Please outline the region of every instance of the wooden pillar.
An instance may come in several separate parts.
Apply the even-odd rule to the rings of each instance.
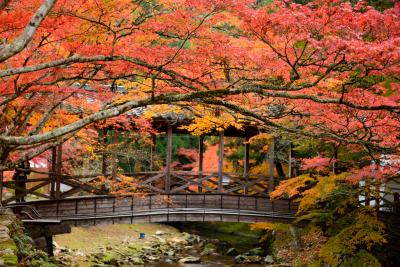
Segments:
[[[156,147],[156,136],[155,134],[151,134],[151,139],[150,156],[150,171],[154,171],[154,158]]]
[[[59,199],[61,195],[61,184],[62,166],[62,144],[58,144],[56,150],[57,150],[56,169],[56,198]]]
[[[54,257],[53,246],[53,236],[52,236],[50,232],[50,234],[46,233],[45,238],[46,244],[46,248],[48,256],[52,257],[53,255]]]
[[[3,198],[3,189],[4,175],[3,170],[0,170],[0,205],[1,205]]]
[[[113,133],[113,137],[112,141],[113,145],[112,162],[112,177],[114,178],[116,177],[117,169],[117,161],[118,157],[117,156],[117,152],[116,145],[118,140],[117,139],[117,132],[114,128]]]
[[[338,151],[338,147],[337,149],[334,145],[333,147],[334,151],[333,158],[332,167],[332,171],[334,175],[337,173],[337,167]]]
[[[219,141],[219,155],[218,160],[219,158],[218,165],[218,192],[221,193],[223,192],[223,174],[224,156],[224,132],[220,132]]]
[[[243,172],[244,170],[244,176],[246,185],[244,188],[244,192],[243,192],[245,195],[248,194],[248,187],[247,185],[249,181],[248,180],[248,175],[250,167],[249,162],[250,149],[249,138],[247,137],[245,137],[245,142],[244,147],[245,145],[244,158],[244,167]]]
[[[51,179],[50,188],[50,196],[53,198],[55,198],[55,190],[56,180],[56,176],[57,152],[57,148],[55,145],[53,148],[52,146],[51,163],[51,171],[50,169],[51,174],[49,178]]]
[[[271,193],[274,189],[274,173],[275,155],[275,138],[273,137],[270,145],[268,157],[269,163],[269,181],[268,192]]]
[[[198,176],[199,180],[201,180],[203,176],[203,159],[204,141],[204,136],[200,136],[199,138],[198,155]],[[201,192],[203,191],[202,184],[203,184],[201,181],[198,189],[199,192]]]
[[[102,132],[101,143],[103,148],[102,159],[102,173],[105,177],[107,174],[107,153],[106,149],[107,145],[107,129],[103,129]]]
[[[171,172],[172,152],[172,127],[173,126],[169,125],[167,131],[167,136],[166,163],[166,174],[165,187],[165,191],[168,195],[170,193],[171,181]]]
[[[292,178],[292,144],[290,141],[289,145],[288,160],[288,178]]]

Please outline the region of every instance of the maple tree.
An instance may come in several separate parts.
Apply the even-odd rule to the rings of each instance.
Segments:
[[[303,166],[310,173],[289,180],[282,184],[273,195],[292,198],[301,196],[301,212],[316,224],[320,223],[315,215],[330,215],[323,223],[330,224],[336,219],[351,221],[335,227],[335,231],[322,231],[329,239],[319,254],[321,261],[331,265],[350,259],[338,259],[338,254],[354,257],[370,256],[372,246],[384,243],[381,225],[368,207],[359,207],[355,186],[360,180],[378,180],[382,182],[394,177],[399,172],[400,56],[400,4],[384,2],[378,10],[361,1],[318,0],[314,1],[190,0],[75,0],[0,0],[0,170],[12,169],[17,163],[37,156],[52,147],[68,140],[67,149],[70,155],[76,155],[76,142],[84,143],[82,139],[87,138],[87,150],[93,150],[96,131],[110,128],[125,130],[150,129],[148,120],[155,114],[165,112],[183,113],[193,117],[193,123],[185,128],[196,136],[252,123],[268,134],[268,138],[262,135],[261,153],[268,149],[267,139],[276,136],[297,141],[296,150],[318,139],[322,144],[319,153],[308,153]],[[330,166],[336,163],[351,174],[329,174]],[[193,163],[195,156],[193,151],[180,148],[179,152]],[[266,165],[258,164],[252,171],[265,173]],[[217,147],[210,145],[209,156],[215,158]],[[351,197],[338,199],[336,192],[346,192]],[[114,190],[126,187],[126,180],[121,180]],[[374,236],[364,235],[366,231],[374,232]],[[373,226],[366,230],[362,224]]]
[[[399,5],[380,13],[362,3],[355,5],[333,1],[315,1],[305,5],[277,2],[260,8],[250,1],[81,1],[72,2],[58,1],[32,1],[21,3],[19,1],[3,1],[1,6],[2,38],[3,45],[1,49],[2,111],[1,159],[4,165],[12,152],[33,147],[35,151],[30,157],[71,136],[77,131],[95,121],[118,115],[138,107],[175,102],[186,105],[194,102],[209,109],[215,106],[224,106],[222,114],[234,111],[237,118],[258,123],[262,127],[273,128],[301,135],[329,139],[340,144],[352,144],[371,150],[378,148],[395,149],[398,143],[396,136],[398,117],[398,67]],[[123,95],[116,95],[110,88],[118,88],[118,84],[124,86],[127,92]],[[64,107],[81,107],[73,112]],[[15,23],[14,17],[22,18]]]

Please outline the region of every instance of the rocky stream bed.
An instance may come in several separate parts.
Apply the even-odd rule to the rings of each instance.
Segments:
[[[146,231],[144,239],[139,239],[138,230],[133,230],[136,236],[130,235],[126,237],[119,242],[111,242],[107,244],[104,242],[96,242],[104,244],[86,243],[91,249],[70,248],[64,245],[68,237],[59,240],[56,244],[55,255],[59,264],[65,266],[95,266],[99,267],[114,266],[136,266],[134,265],[163,267],[172,266],[249,266],[288,266],[284,264],[276,264],[272,256],[267,254],[261,247],[254,247],[245,251],[227,242],[222,240],[179,231],[171,227],[166,228],[160,225],[154,224],[157,228],[158,225],[162,230]],[[100,235],[105,233],[97,232]]]

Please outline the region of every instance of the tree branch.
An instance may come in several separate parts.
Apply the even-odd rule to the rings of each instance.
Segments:
[[[0,50],[0,62],[4,62],[6,60],[22,51],[25,47],[29,44],[41,23],[55,4],[56,0],[45,0],[44,2],[31,19],[29,23],[26,27],[23,33],[16,39],[12,43],[8,44]],[[2,1],[0,4],[0,9],[2,4],[7,6],[8,1]]]

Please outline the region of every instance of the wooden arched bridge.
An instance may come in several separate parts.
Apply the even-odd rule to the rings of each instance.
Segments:
[[[106,194],[107,190],[103,183],[99,183],[97,175],[86,176],[52,175],[45,177],[27,180],[28,189],[18,188],[13,181],[3,183],[6,187],[24,191],[26,195],[30,194],[42,199],[20,203],[16,203],[14,194],[2,201],[11,208],[27,222],[36,223],[47,221],[59,221],[74,225],[106,223],[160,222],[183,221],[211,221],[256,222],[262,221],[279,222],[289,222],[293,220],[298,207],[297,203],[287,200],[271,200],[268,195],[269,182],[267,177],[249,174],[245,176],[233,173],[222,173],[222,180],[217,173],[199,173],[176,171],[169,172],[161,171],[160,172],[132,173],[127,173],[123,176],[141,187],[141,192],[127,195],[114,195]],[[173,186],[167,190],[165,180],[169,177],[173,182]]]
[[[197,221],[218,221],[241,222],[291,222],[294,218],[297,208],[297,204],[286,200],[276,200],[272,201],[267,197],[220,194],[159,194],[157,195],[129,196],[96,196],[78,197],[56,200],[46,200],[32,201],[22,204],[16,203],[9,206],[24,219],[25,223],[52,223],[63,222],[72,226],[123,223],[150,222]]]
[[[73,226],[104,224],[150,222],[197,221],[218,221],[241,222],[292,222],[298,205],[287,200],[277,200],[271,201],[268,197],[219,194],[166,194],[151,195],[139,196],[98,196],[76,197],[58,200],[45,200],[33,201],[26,203],[8,205],[28,223],[55,222],[63,222]]]

